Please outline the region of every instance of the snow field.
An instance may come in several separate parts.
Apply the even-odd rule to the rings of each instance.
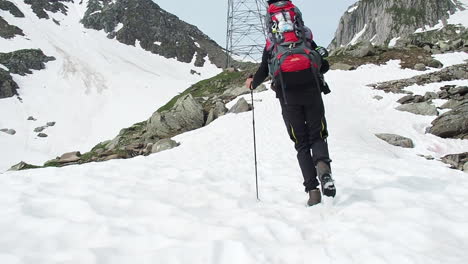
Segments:
[[[0,171],[4,171],[22,160],[35,164],[41,164],[50,159],[69,151],[88,151],[99,142],[114,138],[122,128],[127,127],[149,118],[154,111],[195,82],[214,76],[222,70],[208,63],[202,68],[149,53],[138,46],[128,46],[107,38],[106,33],[84,28],[79,22],[85,10],[85,4],[78,1],[68,4],[68,15],[49,13],[50,17],[60,21],[61,25],[56,25],[52,20],[38,19],[29,6],[22,1],[13,1],[25,14],[26,18],[15,18],[8,12],[0,11],[7,21],[23,29],[26,37],[17,37],[11,40],[0,39],[0,47],[3,53],[28,48],[40,48],[48,56],[54,56],[57,60],[48,62],[45,69],[26,76],[12,75],[20,87],[19,92],[22,102],[15,98],[2,99],[0,103],[0,128],[14,128],[18,133],[14,136],[0,133]],[[43,126],[50,121],[57,121],[56,125],[45,130],[49,137],[44,139],[38,137],[33,131],[35,127]],[[202,76],[189,74],[191,69],[195,69]],[[36,122],[25,120],[30,116],[37,118]]]
[[[433,264],[440,263],[461,264],[467,259],[468,237],[468,181],[465,173],[449,169],[443,163],[422,159],[415,154],[431,154],[435,156],[455,152],[452,148],[458,145],[467,149],[467,143],[461,140],[446,140],[423,134],[423,129],[432,119],[393,110],[400,95],[386,94],[381,101],[373,100],[372,96],[383,93],[364,86],[369,83],[411,77],[421,72],[400,69],[397,60],[382,66],[363,66],[352,72],[332,71],[326,75],[333,93],[325,97],[330,136],[329,141],[338,193],[334,200],[327,199],[323,204],[308,209],[294,150],[285,130],[277,100],[271,91],[255,94],[261,203],[256,201],[252,147],[251,112],[221,117],[207,127],[177,136],[176,140],[182,143],[180,147],[146,157],[67,167],[4,173],[0,190],[0,263],[113,263],[311,263],[410,263]],[[373,135],[382,132],[393,132],[414,138],[416,149],[403,149],[388,145]],[[452,54],[459,60],[463,61],[463,54]]]

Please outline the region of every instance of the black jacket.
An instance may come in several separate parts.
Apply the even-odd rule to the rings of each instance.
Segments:
[[[303,72],[293,73],[288,73],[288,75],[283,75],[284,83],[293,83],[293,85],[288,86],[286,90],[286,99],[289,104],[308,104],[312,101],[312,97],[320,96],[320,87],[317,87],[316,82],[309,82],[301,83],[301,80],[309,79],[310,72],[304,71]],[[252,84],[254,88],[258,87],[269,75],[269,61],[272,54],[265,48],[263,52],[261,64],[254,76]],[[283,104],[284,102],[284,98],[281,86],[281,81],[276,79],[272,81],[272,88],[276,93],[276,97],[280,99]],[[322,59],[322,66],[320,70],[322,74],[327,72],[329,69],[329,64],[327,60]],[[312,49],[316,49],[317,47],[316,43],[312,40]]]

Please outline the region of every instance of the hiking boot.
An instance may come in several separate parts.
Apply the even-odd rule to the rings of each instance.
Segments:
[[[323,195],[330,197],[335,197],[336,193],[336,189],[334,183],[334,181],[331,175],[331,170],[329,166],[329,165],[322,161],[317,162],[317,171],[318,177],[320,181]]]
[[[319,189],[317,188],[313,190],[310,190],[309,193],[309,199],[307,203],[308,206],[313,206],[317,204],[321,203],[321,194]]]

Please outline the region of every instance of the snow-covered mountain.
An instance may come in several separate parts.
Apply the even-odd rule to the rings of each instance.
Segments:
[[[146,118],[175,95],[197,81],[211,77],[221,71],[211,60],[223,50],[201,32],[162,10],[151,1],[140,0],[128,1],[64,0],[60,1],[0,0],[0,60],[9,62],[0,66],[1,85],[5,84],[9,91],[17,92],[18,96],[0,99],[0,129],[12,129],[16,131],[15,136],[0,132],[0,170],[4,170],[21,159],[38,164],[69,150],[87,151],[98,142],[114,137],[120,129]],[[133,42],[125,42],[131,37],[124,32],[133,32],[132,27],[139,22],[134,19],[145,20],[146,16],[132,17],[130,12],[139,12],[142,7],[154,16],[156,11],[161,14],[161,22],[170,21],[169,26],[176,25],[180,32],[164,39],[151,35],[156,28],[150,23],[146,32],[133,37]],[[19,59],[17,50],[31,49],[34,54],[40,51],[44,59],[39,60],[28,52]],[[179,43],[189,47],[175,49],[177,53],[171,54],[179,36],[185,33],[186,37]],[[48,138],[40,138],[34,129],[44,126]],[[114,14],[119,14],[115,19],[115,28],[110,27],[105,18],[114,18]],[[153,41],[156,48],[149,48],[148,40]],[[100,21],[106,26],[104,31],[98,27]],[[13,71],[14,67],[21,68],[24,72]],[[45,126],[49,122],[56,122],[54,126]],[[171,46],[166,54],[164,48]],[[31,116],[36,120],[26,120]],[[129,7],[121,9],[126,3]]]
[[[329,46],[330,50],[350,45],[354,45],[358,42],[369,41],[376,45],[394,45],[395,41],[415,33],[441,28],[449,24],[460,24],[466,28],[468,25],[468,0],[364,0],[360,0],[350,7],[344,14],[341,19],[333,40]]]

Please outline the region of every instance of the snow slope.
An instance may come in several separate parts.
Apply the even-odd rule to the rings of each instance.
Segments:
[[[24,102],[20,103],[16,98],[0,99],[0,128],[13,128],[18,132],[14,137],[0,132],[0,171],[3,171],[22,160],[38,164],[65,152],[76,150],[87,151],[100,141],[111,139],[117,135],[120,129],[144,120],[176,94],[184,90],[197,81],[211,77],[221,71],[213,65],[208,63],[202,68],[152,54],[139,47],[128,46],[107,38],[105,33],[86,29],[79,22],[85,10],[87,1],[75,1],[69,4],[68,15],[49,13],[50,17],[60,21],[61,25],[57,25],[51,20],[39,19],[23,1],[13,1],[25,14],[26,18],[15,18],[10,13],[0,10],[3,17],[10,23],[23,29],[26,37],[17,37],[11,40],[0,38],[0,51],[5,52],[26,48],[41,48],[47,56],[54,56],[57,60],[46,64],[46,69],[24,77],[14,74],[14,79],[20,87],[19,93]],[[57,121],[56,125],[46,130],[48,138],[37,138],[34,128],[45,125],[49,121]],[[201,75],[190,75],[190,69],[197,70]],[[37,122],[25,121],[30,116],[37,118]]]
[[[460,140],[447,140],[424,134],[424,129],[432,119],[393,110],[400,95],[386,94],[381,101],[373,100],[372,96],[383,93],[364,86],[374,82],[411,77],[420,73],[412,70],[400,70],[398,62],[393,61],[383,66],[364,66],[355,71],[332,71],[326,75],[334,93],[325,97],[331,137],[329,141],[338,193],[336,199],[312,208],[305,207],[306,198],[292,143],[288,138],[274,94],[270,91],[256,95],[257,136],[261,202],[256,202],[252,147],[251,113],[231,114],[221,117],[207,127],[180,135],[175,139],[183,144],[178,148],[146,157],[67,167],[4,173],[0,187],[0,264],[102,263],[155,263],[173,264],[188,263],[246,263],[340,263],[462,264],[468,257],[468,177],[463,172],[452,170],[442,163],[421,158],[416,154],[442,155],[468,149],[468,142]],[[416,149],[403,149],[388,145],[373,135],[382,132],[394,132],[414,138]],[[447,66],[468,59],[467,54],[450,54],[437,57]]]

